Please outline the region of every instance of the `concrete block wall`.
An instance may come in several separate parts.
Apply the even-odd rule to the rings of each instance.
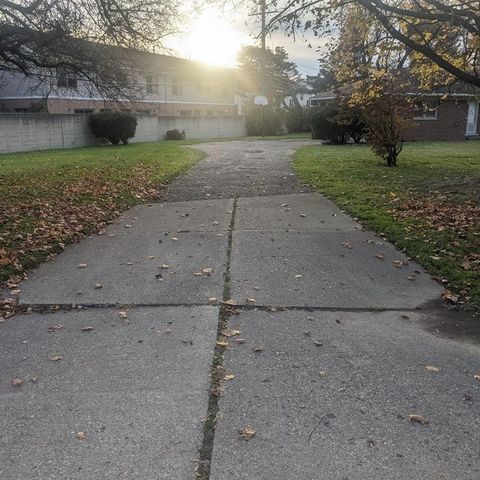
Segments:
[[[99,144],[98,140],[94,138],[89,129],[87,116],[80,114],[0,114],[0,153],[7,153],[37,150],[63,148],[70,148]],[[246,135],[245,122],[244,118],[239,116],[231,117],[172,117],[138,116],[136,135],[131,142],[161,141],[165,139],[166,132],[173,129],[184,130],[188,139],[203,139],[227,137],[240,137]]]

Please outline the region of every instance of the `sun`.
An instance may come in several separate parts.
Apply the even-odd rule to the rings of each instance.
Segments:
[[[213,7],[204,10],[200,16],[193,21],[191,29],[183,41],[185,52],[191,59],[218,66],[232,67],[237,65],[237,54],[243,43],[240,32],[229,22],[218,8]]]

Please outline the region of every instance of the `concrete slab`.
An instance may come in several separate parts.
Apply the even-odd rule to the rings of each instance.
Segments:
[[[381,241],[371,233],[351,230],[339,232],[263,232],[245,231],[235,232],[233,238],[231,269],[232,279],[232,297],[241,304],[246,303],[246,298],[256,298],[256,305],[273,305],[338,308],[414,308],[430,300],[438,299],[443,289],[426,274],[420,266],[410,261],[389,243]],[[403,266],[397,267],[394,262],[401,262]],[[383,254],[383,259],[375,257]]]
[[[167,308],[134,308],[129,311],[127,319],[119,318],[117,310],[95,309],[42,315],[34,314],[14,317],[0,327],[0,406],[3,418],[0,433],[0,479],[5,480],[32,479],[50,480],[119,479],[193,479],[203,430],[202,421],[208,406],[209,371],[216,337],[218,310],[213,307],[171,307]],[[25,382],[19,388],[11,385],[12,378],[20,378]],[[60,323],[64,327],[55,332],[49,332],[49,327]],[[76,439],[76,432],[85,432],[85,440]],[[49,358],[59,354],[64,358],[55,362]],[[81,331],[85,327],[93,327],[92,331]]]
[[[180,304],[206,304],[209,297],[222,297],[228,233],[219,233],[208,232],[172,233],[165,234],[141,233],[133,226],[112,237],[107,235],[90,238],[69,247],[53,261],[45,264],[31,274],[28,280],[21,285],[20,304]],[[212,274],[193,275],[207,268],[213,268]],[[96,284],[100,284],[102,288],[96,288]],[[86,267],[80,268],[83,263]]]
[[[129,233],[125,225],[130,225],[138,233],[161,234],[167,231],[171,233],[190,231],[207,232],[219,232],[228,231],[230,224],[233,205],[233,200],[212,200],[207,202],[201,201],[166,203],[159,203],[136,206],[126,212],[107,230],[106,234],[125,235]]]
[[[480,409],[480,383],[475,379],[480,359],[480,347],[442,339],[425,332],[416,322],[422,320],[419,314],[405,313],[410,318],[402,318],[401,312],[361,313],[287,311],[276,313],[244,312],[230,319],[230,327],[239,330],[246,343],[242,345],[232,343],[225,355],[226,372],[236,377],[225,383],[215,437],[211,480],[255,479],[260,480],[366,480],[450,480],[454,479],[475,480],[480,477]],[[249,425],[257,432],[249,442],[241,439],[238,431]],[[410,414],[422,415],[430,424],[426,425],[409,421]],[[261,345],[264,351],[253,353],[251,345]],[[439,371],[427,371],[426,366],[437,367]]]
[[[281,195],[269,197],[242,198],[238,200],[235,221],[235,230],[310,230],[314,231],[331,230],[345,230],[362,229],[361,225],[354,221],[344,213],[334,204],[321,195],[312,193],[312,194]]]
[[[291,156],[297,148],[309,144],[316,144],[320,142],[285,140],[283,141],[237,141],[209,143],[192,146],[205,152],[208,156],[191,169],[183,176],[173,182],[169,188],[167,199],[171,201],[177,201],[216,198],[227,198],[285,194],[296,193],[309,190],[299,183],[291,170]]]

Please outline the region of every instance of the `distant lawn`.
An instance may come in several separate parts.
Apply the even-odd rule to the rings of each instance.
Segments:
[[[141,202],[159,200],[166,184],[173,178],[197,162],[204,155],[198,151],[167,142],[133,144],[126,146],[109,146],[32,152],[0,155],[0,282],[10,279],[10,284],[17,282],[16,275],[35,266],[52,254],[60,251],[64,245],[77,240],[89,233],[100,230],[121,211]]]
[[[379,158],[374,156],[367,146],[310,146],[300,149],[295,156],[295,169],[301,180],[311,185],[326,195],[372,230],[385,235],[387,239],[425,266],[428,271],[459,297],[458,301],[466,308],[480,310],[480,142],[476,141],[460,142],[412,143],[405,145],[397,168],[387,168]]]

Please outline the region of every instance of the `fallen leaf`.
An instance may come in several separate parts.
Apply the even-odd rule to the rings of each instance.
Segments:
[[[176,237],[171,237],[172,242],[173,241],[177,241],[179,239]]]
[[[127,318],[128,316],[126,311],[120,311],[118,314],[119,317],[122,318]]]
[[[442,293],[442,297],[444,300],[454,304],[457,303],[459,297],[456,295],[451,291],[447,289]]]
[[[228,300],[223,302],[225,305],[233,306],[237,306],[238,304],[235,300],[231,299]]]
[[[294,278],[302,278],[302,275],[300,274],[296,274],[298,275],[294,275]]]
[[[202,269],[202,272],[207,275],[212,275],[212,274],[214,270],[213,268],[210,267]]]
[[[96,283],[95,285],[95,289],[99,289],[103,288],[103,285],[99,283]]]
[[[11,290],[10,293],[12,295],[17,295],[22,291],[19,289],[13,289],[15,290]]]
[[[440,369],[437,367],[429,365],[426,365],[425,368],[427,371],[432,372],[438,372]]]
[[[245,427],[239,431],[241,437],[246,441],[248,441],[252,439],[256,433],[256,432],[251,426],[247,426]]]
[[[228,338],[239,335],[241,332],[238,330],[222,330],[221,333],[224,336]]]
[[[282,205],[281,203],[281,207],[286,207],[289,205],[287,203],[283,203]]]
[[[236,340],[235,338],[235,343],[239,344],[243,344],[247,341],[243,338],[237,338]]]
[[[247,303],[256,303],[256,299],[254,298],[246,298]]]
[[[416,414],[410,414],[412,415],[408,415],[408,417],[410,421],[415,423],[419,423],[422,425],[428,425],[429,423],[429,421],[425,419],[422,415]]]
[[[154,256],[146,256],[145,258],[149,260],[151,260],[155,258]]]
[[[480,372],[479,374],[475,374],[473,375],[474,379],[479,380],[480,382]]]
[[[209,304],[216,304],[218,301],[219,300],[215,297],[210,297],[208,300]]]
[[[90,332],[88,331],[93,331],[94,329],[94,327],[92,326],[84,326],[86,327],[82,327],[81,330],[81,331]]]
[[[55,325],[48,327],[48,331],[51,332],[56,332],[64,328],[64,325],[62,324],[55,324]]]
[[[125,228],[130,228],[133,226],[130,224],[125,224]]]
[[[225,374],[224,376],[224,380],[227,381],[233,380],[235,377],[235,375],[231,374]]]
[[[81,431],[80,432],[76,432],[75,437],[79,440],[84,440],[86,437],[86,433]]]
[[[384,260],[385,258],[384,254],[382,253],[377,253],[379,254],[375,254],[375,256],[377,259]]]
[[[323,343],[322,342],[318,340],[314,340],[313,343],[317,346],[323,346]]]
[[[322,377],[326,376],[326,371],[321,370],[320,372],[319,370],[319,375]]]
[[[18,378],[14,378],[11,383],[15,387],[19,387],[23,385],[24,381],[22,379]]]
[[[263,352],[263,347],[259,345],[255,345],[257,346],[253,346],[252,349],[253,352]]]
[[[300,213],[300,217],[304,218],[305,216],[306,218],[306,215],[302,213],[301,215]]]
[[[226,341],[218,340],[220,341],[216,341],[216,345],[222,348],[224,348],[228,347],[228,342]]]
[[[395,260],[393,261],[394,265],[398,268],[401,268],[403,265],[403,261],[401,260]]]
[[[352,247],[350,243],[351,242],[345,241],[347,242],[342,242],[342,245],[347,248],[351,249]]]
[[[52,361],[55,362],[62,360],[63,360],[63,356],[59,355],[52,355],[48,358]]]
[[[78,266],[78,268],[86,268],[87,266],[87,264],[85,263],[80,263]]]
[[[169,269],[170,267],[170,266],[166,264],[163,264],[159,266],[159,268],[164,269]]]

